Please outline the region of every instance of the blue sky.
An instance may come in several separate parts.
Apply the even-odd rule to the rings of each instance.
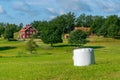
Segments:
[[[22,22],[25,25],[30,23],[34,21],[35,20],[50,20],[55,17],[59,15],[64,14],[70,12],[74,12],[75,14],[75,16],[79,16],[80,14],[84,13],[88,15],[97,15],[106,16],[114,14],[120,16],[120,0],[0,0],[0,22],[8,23],[6,22],[18,24]]]

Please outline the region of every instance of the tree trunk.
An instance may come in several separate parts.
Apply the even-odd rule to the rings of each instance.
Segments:
[[[51,47],[53,47],[53,43],[51,43]]]
[[[30,50],[30,54],[32,54],[32,50]]]

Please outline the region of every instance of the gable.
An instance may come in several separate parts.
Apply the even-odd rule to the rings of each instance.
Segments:
[[[26,26],[22,28],[19,32],[23,32],[30,31],[35,31],[37,30],[30,25],[26,25]]]

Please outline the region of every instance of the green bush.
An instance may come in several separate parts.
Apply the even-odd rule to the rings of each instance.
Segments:
[[[35,49],[36,51],[36,49],[38,46],[33,39],[30,39],[26,44],[26,50],[27,50],[32,54]]]
[[[81,46],[86,43],[87,43],[86,37],[87,39],[87,35],[84,31],[80,30],[75,30],[77,31],[72,31],[70,34],[70,36],[68,40],[69,43],[74,45]]]

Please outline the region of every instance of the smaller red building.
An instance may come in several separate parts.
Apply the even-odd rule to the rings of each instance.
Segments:
[[[90,27],[75,27],[74,30],[81,30],[85,32],[89,32],[90,31]]]
[[[88,27],[76,27],[75,26],[74,31],[77,30],[81,30],[85,32],[89,32],[90,30],[90,28]],[[66,39],[68,39],[70,35],[69,34],[65,34],[64,37]]]
[[[30,25],[26,25],[26,26],[22,28],[19,32],[19,34],[18,38],[21,39],[30,38],[30,36],[37,33],[37,30]]]

